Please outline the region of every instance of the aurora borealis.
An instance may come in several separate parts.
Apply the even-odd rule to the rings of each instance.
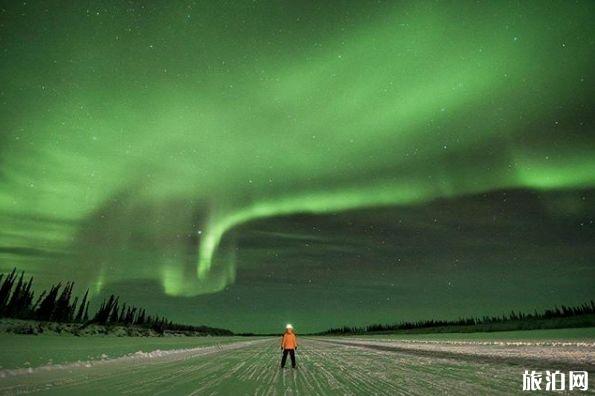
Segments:
[[[97,298],[113,291],[180,321],[206,323],[239,331],[274,331],[287,320],[308,331],[331,326],[532,309],[560,303],[579,303],[595,297],[594,232],[595,145],[593,76],[595,3],[591,2],[233,2],[137,2],[105,1],[67,4],[35,1],[6,3],[1,8],[0,97],[0,270],[25,269],[42,283],[73,278],[81,288],[90,287]]]

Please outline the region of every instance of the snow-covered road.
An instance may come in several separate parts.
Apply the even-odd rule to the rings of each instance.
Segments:
[[[139,354],[85,364],[57,366],[3,373],[4,377],[0,379],[0,392],[4,394],[35,393],[63,395],[118,394],[163,395],[254,395],[369,395],[373,394],[386,395],[409,394],[413,395],[450,394],[520,394],[522,389],[522,374],[524,369],[543,368],[530,366],[531,361],[511,360],[469,359],[468,353],[458,355],[455,349],[444,355],[443,345],[425,346],[406,345],[412,350],[406,351],[361,343],[357,345],[342,344],[340,340],[303,339],[297,354],[299,369],[278,369],[280,354],[277,339],[269,338],[216,346],[170,351],[166,353]],[[518,345],[525,353],[530,346]],[[585,361],[577,361],[577,371]],[[590,379],[590,392],[594,381]],[[416,354],[416,348],[423,352]]]

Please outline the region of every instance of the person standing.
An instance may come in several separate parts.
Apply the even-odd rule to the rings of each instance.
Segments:
[[[293,331],[293,327],[291,324],[287,324],[285,333],[283,335],[281,342],[281,348],[283,352],[281,363],[281,368],[284,368],[286,363],[288,353],[290,355],[292,366],[292,368],[296,368],[295,350],[297,349],[298,345],[296,336]]]

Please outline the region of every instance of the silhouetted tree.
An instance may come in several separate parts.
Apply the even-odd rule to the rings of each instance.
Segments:
[[[0,287],[0,316],[3,316],[6,307],[9,301],[9,299],[16,275],[16,269],[15,267],[9,275],[6,278]]]
[[[102,324],[107,324],[109,320],[112,310],[116,301],[116,297],[112,294],[107,301],[104,300],[95,315],[91,322]]]
[[[59,322],[68,322],[71,318],[69,317],[72,311],[72,309],[70,301],[74,284],[75,283],[71,282],[67,283],[62,292],[58,298],[55,302],[54,310],[51,316],[51,320]]]
[[[56,306],[56,299],[59,291],[61,287],[61,283],[56,284],[58,285],[53,285],[48,293],[45,293],[45,297],[44,297],[35,313],[35,317],[40,320],[48,321],[52,318],[54,310]]]
[[[75,318],[75,321],[81,323],[79,322],[83,322],[85,309],[88,308],[87,303],[88,294],[89,290],[87,289],[84,295]]]
[[[118,302],[118,298],[116,298],[115,302],[112,308],[111,307],[111,312],[109,320],[110,323],[118,323],[119,321],[119,313]]]
[[[89,290],[87,289],[79,304],[78,296],[73,297],[74,282],[67,282],[64,287],[62,282],[52,285],[49,290],[43,290],[34,301],[33,282],[33,276],[26,282],[23,271],[18,275],[15,267],[9,274],[0,274],[0,317],[27,318],[32,318],[43,321],[70,322],[89,322]],[[168,330],[198,332],[217,335],[233,335],[229,330],[212,328],[205,326],[193,326],[176,324],[163,317],[147,315],[145,310],[123,303],[119,309],[119,298],[112,294],[108,300],[104,300],[91,321],[98,324],[121,323],[130,326],[140,326],[153,329],[160,333]]]

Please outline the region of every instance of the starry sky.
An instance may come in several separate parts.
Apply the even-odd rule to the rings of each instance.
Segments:
[[[34,275],[39,288],[60,280],[76,280],[79,291],[89,287],[96,302],[111,292],[179,322],[219,326],[237,331],[276,332],[290,321],[300,333],[334,326],[501,313],[579,303],[595,297],[595,204],[595,121],[594,117],[595,3],[589,1],[461,2],[305,1],[97,1],[93,2],[11,1],[0,6],[0,272],[16,267]]]

